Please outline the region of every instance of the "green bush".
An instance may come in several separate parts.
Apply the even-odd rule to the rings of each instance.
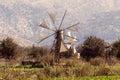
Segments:
[[[88,61],[92,58],[99,57],[97,56],[102,56],[104,52],[105,46],[104,42],[105,44],[104,40],[101,39],[94,36],[91,36],[89,37],[84,41],[80,55],[82,56],[80,57],[82,57]]]
[[[46,47],[39,47],[33,46],[32,48],[28,49],[28,56],[30,56],[30,57],[35,59],[38,60],[43,57],[49,53],[49,49]]]
[[[12,40],[14,39],[7,37],[9,38],[4,39],[1,43],[1,56],[7,59],[12,59],[16,57],[17,53],[19,53],[19,49],[17,48],[19,48],[17,44]]]
[[[112,44],[113,49],[112,47],[112,50],[113,54],[112,52],[113,56],[114,56],[118,58],[120,58],[120,39],[116,41]]]

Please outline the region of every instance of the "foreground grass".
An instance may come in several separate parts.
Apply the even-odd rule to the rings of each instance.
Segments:
[[[10,79],[15,80],[120,80],[120,76],[93,76],[79,77],[62,77],[62,76],[58,78],[59,77],[53,78],[49,77],[45,77],[43,76],[42,78],[38,76],[39,77],[35,76],[35,73],[32,77],[28,76],[30,77],[26,77],[25,75],[19,75],[13,78],[14,77],[7,77],[10,75],[6,76],[2,77],[4,76],[0,76],[0,80],[12,80]]]
[[[54,78],[47,78],[47,80],[120,80],[120,76],[87,76],[85,77],[68,77]],[[43,80],[44,80],[44,79],[43,78]]]
[[[120,76],[87,76],[85,77],[74,77],[62,78],[56,78],[56,80],[120,80]]]
[[[120,80],[120,76],[98,76],[94,77],[85,77],[77,78],[74,80]]]
[[[120,80],[120,76],[119,75],[111,76],[92,76],[78,77],[73,76],[75,75],[69,76],[67,76],[67,77],[63,75],[64,76],[57,77],[53,77],[45,76],[43,73],[42,75],[43,69],[39,68],[30,68],[32,69],[26,68],[11,68],[3,69],[5,68],[0,68],[0,80]]]
[[[100,63],[98,66],[98,64],[95,60],[94,64],[89,62],[84,62],[79,60],[71,59],[67,59],[69,60],[64,60],[59,64],[54,64],[53,66],[47,65],[41,68],[32,68],[31,65],[22,65],[20,64],[16,66],[17,65],[9,65],[7,66],[3,65],[3,62],[0,66],[0,80],[120,80],[120,63],[118,62],[113,65],[114,64],[109,65],[105,63]]]

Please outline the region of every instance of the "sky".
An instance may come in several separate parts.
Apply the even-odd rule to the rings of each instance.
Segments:
[[[85,37],[90,35],[94,35],[101,38],[107,40],[105,41],[111,42],[117,40],[120,36],[120,29],[119,25],[120,21],[120,0],[0,0],[0,14],[1,12],[0,19],[0,33],[18,35],[18,36],[35,42],[38,41],[38,37],[40,33],[43,33],[47,35],[51,33],[50,31],[44,30],[38,26],[43,19],[45,19],[48,23],[50,26],[50,28],[53,28],[53,26],[51,26],[50,20],[48,14],[49,13],[53,13],[53,12],[57,13],[57,18],[56,25],[55,24],[56,28],[60,22],[61,18],[62,17],[65,10],[67,10],[67,13],[64,22],[63,27],[69,26],[73,24],[78,22],[80,23],[79,26],[78,32],[76,33],[77,37],[81,39],[81,41],[83,41]]]

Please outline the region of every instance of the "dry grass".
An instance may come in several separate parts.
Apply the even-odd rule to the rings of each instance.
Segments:
[[[104,59],[100,57],[95,57],[97,58],[94,58],[90,60],[90,64],[94,66],[100,66],[102,63],[102,65],[106,63],[105,62]]]

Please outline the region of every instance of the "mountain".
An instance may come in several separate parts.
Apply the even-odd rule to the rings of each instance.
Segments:
[[[26,47],[34,45],[32,44],[37,45],[35,43],[31,41],[20,37],[16,35],[6,35],[1,33],[0,36],[0,41],[2,41],[2,40],[7,38],[8,37],[12,38],[14,42],[18,44],[19,46]]]
[[[56,25],[54,26],[58,26],[65,10],[67,9],[67,14],[66,16],[62,27],[66,27],[71,25],[77,22],[80,22],[79,29],[80,30],[76,33],[75,33],[80,40],[81,43],[84,39],[84,37],[91,35],[94,35],[101,38],[106,40],[107,41],[112,42],[116,40],[116,39],[120,37],[119,30],[120,30],[119,26],[120,6],[120,0],[7,0],[9,1],[4,0],[0,0],[0,32],[1,34],[0,35],[5,36],[4,34],[9,34],[9,36],[17,36],[18,39],[15,40],[17,41],[20,37],[21,42],[22,40],[27,42],[23,42],[26,43],[28,42],[32,44],[33,43],[38,42],[39,38],[39,34],[42,33],[47,35],[51,33],[53,33],[39,27],[40,22],[44,19],[49,22],[48,23],[50,28],[53,28],[53,26],[51,26],[50,20],[48,16],[48,13],[51,12],[56,12],[57,14],[57,18]]]
[[[89,24],[85,26],[88,26],[93,30],[89,33],[93,35],[99,36],[109,42],[112,42],[118,39],[119,37],[120,39],[120,10],[116,10],[118,11],[113,11],[100,13],[93,16],[94,18],[89,20],[88,23]]]

